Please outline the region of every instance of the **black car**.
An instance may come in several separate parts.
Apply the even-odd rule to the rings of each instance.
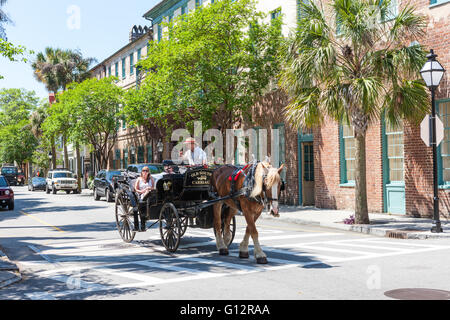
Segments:
[[[46,189],[46,179],[41,177],[32,177],[34,178],[30,178],[28,184],[28,191],[32,191],[41,190],[45,191]]]
[[[113,180],[113,176],[120,176],[123,170],[100,170],[94,180],[94,199],[98,201],[102,197],[106,197],[107,202],[113,202],[115,195],[115,188]]]
[[[18,186],[18,181],[19,173],[18,168],[14,166],[3,166],[1,169],[1,175],[5,177],[9,184],[10,185]]]

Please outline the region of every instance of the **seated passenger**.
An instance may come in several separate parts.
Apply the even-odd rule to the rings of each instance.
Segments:
[[[150,171],[148,167],[144,167],[142,170],[141,175],[136,181],[135,186],[135,190],[139,195],[140,200],[145,201],[150,192],[155,189],[156,184],[154,178],[151,176]]]

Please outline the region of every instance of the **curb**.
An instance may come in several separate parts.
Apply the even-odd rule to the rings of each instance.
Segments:
[[[9,259],[4,253],[1,249],[0,251],[0,289],[20,281],[22,280],[22,275],[21,277],[20,271],[17,265],[9,260]]]
[[[318,221],[304,220],[300,218],[294,218],[284,217],[280,219],[266,214],[262,214],[259,218],[270,220],[277,220],[294,223],[302,225],[310,225],[317,226],[345,231],[348,231],[372,235],[381,237],[396,238],[395,236],[391,236],[392,233],[401,235],[400,239],[415,239],[419,240],[432,239],[450,239],[450,233],[438,234],[433,234],[421,232],[417,232],[405,231],[401,229],[389,228],[373,228],[377,225],[370,226],[362,225],[347,225],[338,223],[330,222],[322,222]]]

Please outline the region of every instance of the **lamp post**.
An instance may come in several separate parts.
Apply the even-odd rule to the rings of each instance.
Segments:
[[[164,146],[161,139],[160,138],[156,146],[157,148],[157,150],[159,154],[160,159],[160,163],[162,163],[162,155]]]
[[[445,71],[441,64],[436,59],[437,56],[431,48],[430,53],[427,56],[428,60],[420,72],[427,86],[431,92],[432,102],[431,127],[431,140],[433,155],[433,174],[434,204],[433,226],[430,232],[439,233],[443,232],[441,225],[440,218],[439,207],[438,184],[437,157],[436,128],[436,118],[435,95],[435,90],[439,85]]]

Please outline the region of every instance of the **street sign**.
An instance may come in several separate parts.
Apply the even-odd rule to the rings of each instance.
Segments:
[[[429,147],[432,145],[432,133],[431,128],[432,130],[432,125],[431,116],[427,115],[422,122],[420,128],[421,126],[421,137],[425,144]],[[436,116],[436,146],[440,146],[439,145],[442,141],[444,137],[444,126],[442,122],[439,118],[440,117]]]

